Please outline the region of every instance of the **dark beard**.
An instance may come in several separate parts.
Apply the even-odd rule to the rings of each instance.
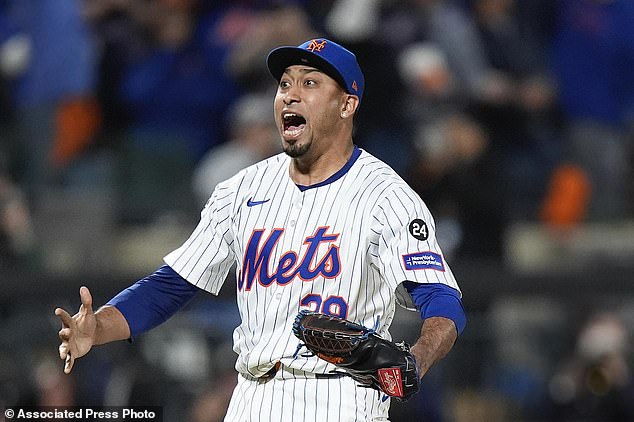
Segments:
[[[296,143],[291,144],[285,143],[283,145],[283,149],[286,154],[292,158],[297,158],[303,156],[309,149],[311,144],[309,143],[299,145]]]

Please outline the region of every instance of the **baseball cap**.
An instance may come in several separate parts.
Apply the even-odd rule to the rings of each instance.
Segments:
[[[275,79],[279,81],[284,71],[288,66],[304,64],[319,69],[334,79],[350,94],[358,96],[360,102],[364,89],[364,77],[355,55],[350,51],[333,41],[323,38],[309,40],[298,46],[283,46],[273,49],[267,57],[267,65],[270,72]]]

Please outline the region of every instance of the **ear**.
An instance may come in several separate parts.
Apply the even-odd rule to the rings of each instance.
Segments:
[[[353,116],[357,109],[359,104],[359,98],[355,95],[346,94],[342,105],[340,114],[342,118],[347,118]]]

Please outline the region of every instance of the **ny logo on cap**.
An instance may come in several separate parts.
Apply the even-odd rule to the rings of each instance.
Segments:
[[[313,52],[319,52],[324,48],[326,44],[326,40],[321,40],[321,42],[318,42],[318,40],[312,39],[306,49],[307,50]]]

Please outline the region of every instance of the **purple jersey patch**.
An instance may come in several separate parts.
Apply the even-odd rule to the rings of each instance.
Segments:
[[[443,260],[441,255],[430,251],[423,252],[419,252],[405,255],[403,255],[403,260],[406,270],[423,270],[430,269],[444,272],[445,270]]]

